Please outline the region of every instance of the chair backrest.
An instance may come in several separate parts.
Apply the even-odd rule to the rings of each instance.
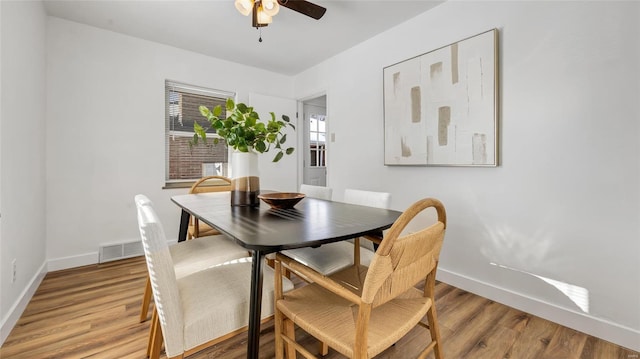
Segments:
[[[352,189],[345,189],[344,196],[344,202],[352,204],[381,208],[389,208],[390,204],[390,193],[384,192],[380,192],[368,191]]]
[[[309,197],[327,200],[332,200],[332,194],[333,190],[329,187],[311,185],[305,184],[300,184],[300,192],[304,194]]]
[[[232,183],[230,178],[216,175],[207,176],[200,179],[193,184],[189,191],[189,194],[203,193],[214,192],[220,192],[231,191],[232,187]],[[192,233],[190,229],[189,237],[191,238],[191,236],[198,237],[201,235],[199,225],[200,227],[199,220],[192,216],[190,218],[190,226],[196,226]]]
[[[390,205],[390,200],[391,194],[386,192],[369,191],[353,189],[345,189],[344,194],[344,202],[351,204],[388,209]],[[368,249],[375,252],[375,247],[373,243],[367,240],[360,240],[359,242],[360,246]]]
[[[441,202],[436,199],[428,198],[419,201],[410,206],[394,223],[386,234],[371,263],[363,286],[362,299],[364,303],[372,303],[373,307],[383,304],[408,290],[423,279],[435,280],[435,274],[446,227],[446,212]],[[435,207],[438,217],[438,222],[419,231],[400,236],[407,224],[419,213],[426,209]]]
[[[216,192],[231,191],[231,179],[227,177],[214,175],[212,176],[207,176],[200,179],[193,184],[189,192],[190,194],[197,193]]]
[[[160,320],[167,354],[184,352],[184,340],[183,331],[184,321],[180,297],[172,259],[163,227],[150,201],[146,196],[139,194],[135,198],[139,228],[143,246],[157,312]]]

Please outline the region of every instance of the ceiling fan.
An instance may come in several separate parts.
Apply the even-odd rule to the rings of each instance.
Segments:
[[[297,12],[318,20],[325,14],[326,8],[304,0],[235,0],[235,6],[240,13],[247,16],[252,12],[252,26],[258,28],[268,26],[272,21],[272,17],[276,15],[279,11],[280,6],[288,8]]]

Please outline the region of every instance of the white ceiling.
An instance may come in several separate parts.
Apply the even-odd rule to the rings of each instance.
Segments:
[[[263,43],[257,42],[261,32],[251,26],[251,17],[245,17],[236,11],[233,0],[84,0],[45,0],[45,9],[49,15],[132,36],[287,75],[294,75],[319,63],[355,45],[426,11],[443,2],[432,0],[389,1],[375,0],[313,0],[311,1],[328,9],[322,19],[316,20],[283,7],[268,27],[262,28]]]

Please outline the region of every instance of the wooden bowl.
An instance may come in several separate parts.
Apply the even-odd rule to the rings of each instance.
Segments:
[[[301,200],[305,197],[305,194],[300,193],[278,192],[268,193],[258,195],[258,197],[273,208],[278,209],[287,209],[292,208]]]

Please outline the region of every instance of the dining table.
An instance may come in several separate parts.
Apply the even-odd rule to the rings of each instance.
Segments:
[[[271,208],[266,202],[254,207],[244,206],[230,206],[230,192],[215,192],[172,196],[171,201],[181,208],[181,214],[178,240],[182,242],[186,239],[190,215],[218,230],[252,253],[252,264],[248,332],[247,358],[258,358],[259,352],[263,274],[262,268],[266,255],[284,250],[307,247],[314,247],[382,231],[390,227],[400,215],[399,211],[357,205],[308,197],[303,199],[292,208],[282,209]]]

